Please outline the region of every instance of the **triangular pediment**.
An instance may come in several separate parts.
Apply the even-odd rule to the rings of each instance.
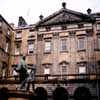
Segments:
[[[91,21],[91,17],[85,14],[70,10],[66,9],[63,9],[59,10],[60,11],[54,13],[54,14],[51,15],[46,18],[42,19],[41,21],[37,23],[37,26],[47,26],[52,25],[67,24],[78,23],[82,22],[86,22]]]

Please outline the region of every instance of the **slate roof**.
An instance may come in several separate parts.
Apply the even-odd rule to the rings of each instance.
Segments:
[[[6,21],[2,15],[0,13],[0,20],[2,23],[2,19],[13,31],[13,29],[10,24]]]
[[[74,11],[64,8],[63,8],[58,11],[49,16],[48,17],[43,19],[36,24],[36,27],[45,26],[55,25],[68,24],[76,23],[85,22],[93,22],[94,21],[94,17],[92,16],[87,15],[79,12]]]

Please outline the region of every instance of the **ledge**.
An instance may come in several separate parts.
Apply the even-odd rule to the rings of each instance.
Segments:
[[[51,52],[44,52],[44,54],[51,54]]]
[[[60,53],[68,53],[67,49],[66,51],[60,51]]]
[[[87,49],[83,49],[81,50],[77,50],[77,52],[85,52],[86,50]]]

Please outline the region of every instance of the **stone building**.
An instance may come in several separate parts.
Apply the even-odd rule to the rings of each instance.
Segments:
[[[14,45],[15,43],[14,49],[15,53],[13,63],[12,67],[13,66],[19,65],[18,64],[22,56],[26,56],[26,63],[31,67],[34,63],[36,66],[36,48],[35,48],[37,44],[37,40],[36,42],[37,38],[37,35],[34,29],[35,26],[33,25],[26,25],[28,24],[24,23],[25,21],[21,16],[20,18],[19,16],[20,24],[16,29],[15,27],[15,32],[16,30]],[[24,22],[22,22],[23,20],[24,20]]]
[[[37,65],[36,69],[37,75],[46,76],[38,78],[42,80],[48,79],[53,81],[51,83],[43,84],[37,84],[34,86],[39,87],[43,87],[47,90],[48,94],[49,95],[53,95],[53,91],[55,91],[57,87],[57,81],[55,85],[53,82],[57,80],[58,80],[58,84],[59,84],[67,91],[70,96],[74,96],[76,95],[81,99],[84,94],[87,98],[86,94],[89,93],[93,96],[99,99],[100,91],[99,81],[95,80],[97,78],[96,74],[100,74],[100,13],[91,14],[91,9],[87,9],[87,14],[85,14],[67,9],[66,7],[66,3],[62,3],[62,7],[60,10],[45,18],[43,18],[43,15],[40,15],[40,20],[37,24],[36,22],[35,28],[37,32],[37,52],[36,61],[37,61],[36,65]],[[89,91],[86,93],[87,89]],[[85,91],[83,94],[83,90]],[[75,80],[73,81],[70,80]]]
[[[13,29],[10,25],[11,24],[7,24],[9,23],[0,15],[0,77],[5,77],[3,76],[11,75],[11,65],[12,65],[11,61],[12,57],[13,43],[14,30]]]
[[[85,76],[72,76],[74,75],[69,76],[65,76],[63,75],[76,74],[95,74],[100,66],[100,51],[99,53],[100,45],[100,31],[100,13],[91,14],[91,9],[87,9],[87,14],[85,14],[67,9],[66,7],[66,3],[62,3],[62,7],[60,10],[45,18],[44,19],[42,15],[40,15],[40,21],[37,23],[33,25],[27,25],[24,19],[20,17],[20,25],[15,29],[16,33],[15,38],[15,47],[14,45],[15,52],[13,65],[17,65],[22,55],[26,56],[26,61],[29,66],[32,66],[34,63],[37,67],[36,68],[36,75],[43,75],[47,74],[51,75],[50,79],[58,78],[63,79],[69,79],[87,77]],[[53,77],[53,75],[60,75],[62,76]],[[88,78],[93,78],[94,76],[90,77]]]
[[[23,17],[19,17],[19,20],[18,27],[14,28],[15,34],[12,35],[8,38],[6,33],[10,33],[7,31],[8,27],[11,33],[13,30],[2,17],[4,24],[8,26],[0,29],[1,34],[3,40],[1,44],[2,45],[2,49],[0,49],[2,53],[0,56],[4,56],[3,54],[7,54],[6,55],[5,59],[2,58],[0,65],[4,63],[8,64],[7,70],[11,68],[10,72],[11,74],[12,70],[11,66],[17,66],[22,56],[26,56],[26,61],[27,65],[31,67],[33,64],[36,65],[36,75],[37,75],[36,79],[45,80],[47,79],[56,81],[56,79],[60,80],[64,80],[66,82],[65,80],[75,79],[78,81],[75,83],[67,83],[61,84],[68,92],[68,94],[73,95],[76,91],[78,88],[80,92],[80,87],[83,87],[81,88],[82,90],[84,86],[87,91],[87,88],[90,89],[92,96],[98,96],[100,92],[100,88],[96,79],[96,75],[94,74],[100,74],[100,13],[91,13],[91,9],[87,9],[87,14],[85,14],[67,9],[66,7],[66,3],[62,3],[62,8],[51,15],[45,18],[41,15],[39,16],[41,20],[37,23],[32,25],[27,25],[27,24]],[[35,88],[38,87],[43,87],[47,89],[48,93],[53,92],[57,86],[57,85],[49,83],[45,84],[39,83],[40,84],[35,84]],[[6,53],[6,48],[5,48],[8,42],[8,39],[11,40],[10,42],[9,53]],[[76,79],[89,79],[84,82],[80,82]],[[5,29],[6,27],[6,31],[4,31]]]
[[[100,39],[99,35],[100,25],[100,13],[92,14],[91,13],[91,9],[89,9],[87,10],[87,14],[85,14],[67,9],[65,3],[63,3],[62,6],[62,8],[58,11],[54,13],[46,18],[43,18],[42,14],[40,17],[40,21],[36,24],[37,34],[37,55],[38,53],[37,60],[37,74],[42,75],[46,74],[46,73],[52,76],[53,75],[61,75],[60,79],[61,78],[67,79],[78,78],[75,76],[64,76],[62,75],[71,74],[92,74],[97,72],[100,66],[99,61],[100,63],[100,51],[99,53],[100,45]],[[49,78],[52,79],[56,77],[51,77]],[[81,78],[84,76],[78,76]],[[92,78],[94,77],[89,77]]]

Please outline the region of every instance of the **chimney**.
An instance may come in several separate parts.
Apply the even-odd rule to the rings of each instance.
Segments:
[[[92,14],[91,13],[91,9],[89,7],[87,11],[88,15]]]
[[[40,20],[43,20],[43,15],[42,14],[39,16]]]
[[[22,16],[19,17],[18,26],[23,26],[27,25],[27,24],[25,20]]]
[[[66,3],[64,2],[63,1],[62,6],[65,10],[66,8]]]

